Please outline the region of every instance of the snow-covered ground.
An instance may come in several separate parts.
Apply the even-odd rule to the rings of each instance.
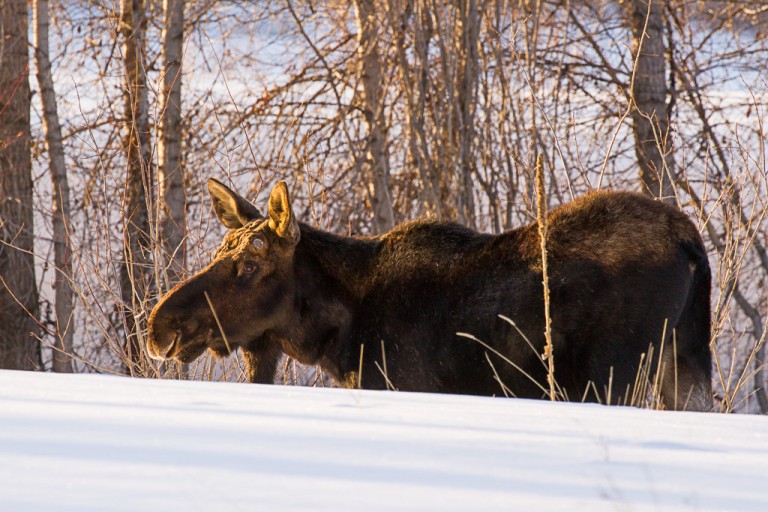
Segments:
[[[768,418],[756,416],[661,412],[578,404],[405,393],[214,383],[146,380],[88,375],[64,375],[0,371],[0,511],[272,511],[475,510],[660,511],[697,510],[768,511]]]

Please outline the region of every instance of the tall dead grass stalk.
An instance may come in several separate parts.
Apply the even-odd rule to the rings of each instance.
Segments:
[[[542,155],[538,155],[536,165],[537,205],[537,211],[538,229],[541,249],[542,267],[542,278],[544,301],[545,327],[545,337],[546,343],[543,358],[547,363],[547,380],[549,388],[549,398],[553,401],[557,399],[554,376],[554,359],[551,329],[550,302],[549,284],[546,241],[547,237],[547,217],[546,198],[543,171],[543,159]]]

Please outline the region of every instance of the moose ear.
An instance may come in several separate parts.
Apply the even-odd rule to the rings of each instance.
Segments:
[[[281,181],[276,184],[271,192],[268,205],[269,223],[270,228],[280,237],[295,244],[299,241],[300,235],[300,231],[298,223],[293,214],[287,187],[284,181]]]
[[[251,221],[262,217],[257,208],[244,198],[217,180],[210,178],[208,181],[208,189],[212,200],[212,204],[216,215],[226,228],[232,229],[236,229],[240,228]]]

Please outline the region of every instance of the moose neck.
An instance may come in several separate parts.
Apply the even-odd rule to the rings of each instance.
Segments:
[[[300,267],[320,271],[323,277],[334,282],[342,288],[344,293],[358,299],[365,295],[372,270],[372,265],[380,242],[378,238],[358,238],[341,236],[301,224],[301,239],[296,249],[296,262]]]
[[[379,242],[376,238],[355,238],[339,236],[301,224],[301,238],[295,250],[294,262],[296,294],[294,308],[295,317],[289,332],[283,333],[282,338],[283,349],[290,355],[307,364],[319,364],[338,381],[344,381],[348,360],[354,358],[348,337],[349,328],[359,304],[367,292]]]

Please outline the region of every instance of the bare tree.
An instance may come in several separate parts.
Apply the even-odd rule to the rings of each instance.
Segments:
[[[476,167],[475,114],[477,107],[477,91],[481,75],[479,57],[479,40],[481,20],[481,14],[485,9],[487,2],[474,0],[460,0],[459,5],[459,31],[457,44],[459,52],[458,72],[456,78],[457,102],[456,142],[458,169],[457,213],[459,222],[475,228],[474,176]]]
[[[185,0],[163,0],[164,19],[162,32],[163,56],[162,85],[160,103],[161,113],[157,141],[158,163],[158,178],[160,189],[160,203],[162,246],[164,265],[165,288],[169,290],[183,275],[186,259],[186,201],[181,153],[182,145],[181,98]]]
[[[122,0],[119,20],[125,75],[125,135],[124,142],[127,164],[123,203],[124,243],[124,260],[121,270],[121,293],[125,305],[127,366],[131,375],[136,371],[134,367],[140,360],[143,332],[142,323],[149,307],[147,303],[149,293],[153,244],[150,230],[154,227],[151,216],[154,212],[151,202],[153,198],[154,173],[151,155],[149,123],[149,113],[144,40],[146,19],[144,0]]]
[[[413,165],[418,172],[418,201],[420,212],[439,217],[443,216],[438,170],[434,162],[427,124],[428,83],[430,64],[428,56],[434,30],[429,11],[422,1],[397,2],[390,0],[387,6],[387,26],[393,41],[394,58],[399,78],[399,87],[403,92],[404,128],[407,134],[407,165]],[[409,29],[413,25],[412,34]]]
[[[56,322],[55,340],[52,361],[52,369],[56,372],[69,373],[73,372],[72,360],[74,328],[74,298],[72,264],[71,258],[73,253],[69,235],[70,225],[70,209],[69,188],[61,130],[51,69],[49,46],[49,11],[48,0],[35,0],[33,8],[37,78],[40,87],[43,110],[43,127],[50,160],[50,172],[52,188],[52,214],[55,275],[54,279]]]
[[[654,196],[662,198],[667,202],[675,203],[674,191],[672,187],[672,139],[669,129],[669,115],[667,103],[667,87],[668,59],[665,44],[665,29],[663,0],[630,0],[624,3],[631,29],[633,52],[635,59],[631,87],[633,129],[635,140],[635,148],[643,190]]]
[[[359,67],[359,76],[362,83],[362,108],[367,132],[364,156],[366,171],[370,176],[369,196],[372,205],[374,228],[377,233],[385,232],[394,226],[394,215],[389,181],[390,176],[384,106],[385,90],[382,83],[384,76],[380,54],[378,49],[379,41],[378,29],[380,22],[377,16],[375,0],[354,0],[356,18]]]
[[[33,369],[40,366],[40,349],[38,340],[39,328],[36,318],[38,313],[38,294],[35,278],[33,214],[33,187],[30,148],[30,103],[27,2],[23,0],[0,0],[0,367],[14,369]]]

